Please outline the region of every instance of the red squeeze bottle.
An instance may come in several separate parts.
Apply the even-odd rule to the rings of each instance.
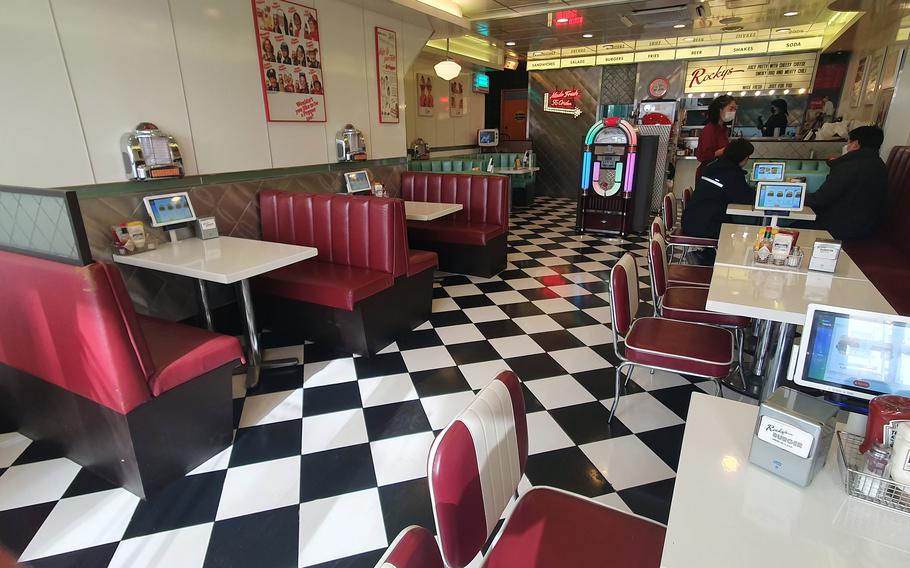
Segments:
[[[870,400],[866,433],[865,438],[858,451],[864,453],[875,444],[884,444],[890,447],[898,423],[902,421],[910,421],[910,398],[897,395],[881,395]]]

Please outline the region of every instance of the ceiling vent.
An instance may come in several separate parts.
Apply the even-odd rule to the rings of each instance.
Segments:
[[[620,21],[627,27],[657,28],[671,26],[675,24],[689,22],[698,17],[703,17],[698,11],[701,7],[698,2],[681,2],[677,0],[669,0],[662,2],[652,2],[653,6],[644,8],[630,10],[620,15]]]

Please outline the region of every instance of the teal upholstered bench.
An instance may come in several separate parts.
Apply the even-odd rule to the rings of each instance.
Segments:
[[[802,177],[806,178],[807,190],[810,193],[817,191],[824,182],[829,172],[829,168],[825,159],[786,159],[780,160],[769,158],[764,159],[750,159],[745,169],[751,173],[752,165],[755,161],[783,161],[785,164],[785,173],[786,177]]]
[[[493,158],[493,167],[514,167],[515,159],[522,160],[525,153],[501,153],[482,153],[423,160],[410,160],[408,170],[419,172],[454,173],[485,173],[490,159]],[[517,206],[527,206],[533,204],[535,175],[532,171],[525,174],[509,174],[512,197],[512,205]],[[534,163],[534,157],[532,152],[532,163]]]

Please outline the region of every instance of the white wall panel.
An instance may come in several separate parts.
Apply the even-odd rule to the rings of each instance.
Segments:
[[[205,174],[271,168],[272,164],[265,114],[252,12],[249,0],[170,0],[179,60],[194,143],[198,171]]]
[[[373,159],[373,142],[370,137],[370,122],[368,88],[367,74],[368,65],[363,30],[364,10],[359,7],[335,0],[317,0],[316,5],[318,12],[323,63],[323,72],[326,95],[326,113],[327,119],[325,131],[327,149],[331,162],[335,156],[335,134],[350,122],[367,136],[368,156]]]
[[[405,154],[407,146],[405,134],[405,118],[403,114],[403,84],[404,72],[402,52],[402,26],[398,20],[367,10],[364,14],[364,31],[365,60],[368,103],[367,107],[370,119],[370,157],[376,159],[400,156]],[[394,31],[396,35],[398,54],[398,86],[400,103],[398,123],[379,123],[379,98],[377,82],[377,73],[375,31],[377,26]]]
[[[334,149],[331,155],[327,151],[326,140],[326,129],[324,123],[290,122],[268,122],[268,127],[273,167],[277,168],[307,165],[323,164],[335,161]]]
[[[465,107],[463,116],[454,117],[450,115],[449,103],[441,100],[449,98],[449,82],[436,76],[433,65],[440,60],[436,55],[422,54],[407,73],[405,85],[407,128],[407,143],[420,136],[433,147],[440,147],[476,144],[477,130],[484,127],[485,113],[485,95],[474,93],[470,90],[473,70],[464,70],[459,76],[463,83],[465,92],[463,94]],[[423,73],[433,77],[433,90],[435,101],[435,113],[433,117],[416,116],[417,96],[416,73]]]
[[[181,149],[187,174],[197,172],[171,20],[167,0],[84,0],[78,1],[52,0],[58,32],[80,114],[97,183],[123,181],[126,177],[120,150],[120,136],[141,121],[150,121],[175,137]]]
[[[4,0],[0,5],[0,74],[3,78],[0,101],[0,184],[43,187],[94,183],[75,103],[66,72],[49,3],[45,0]]]

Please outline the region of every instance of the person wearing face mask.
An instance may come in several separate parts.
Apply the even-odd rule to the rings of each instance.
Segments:
[[[771,110],[771,116],[766,123],[759,116],[758,126],[763,136],[767,137],[784,136],[788,125],[788,107],[787,102],[783,99],[777,99],[770,102]]]
[[[754,146],[747,140],[740,138],[732,141],[725,147],[722,155],[705,166],[701,176],[696,181],[694,192],[684,210],[682,218],[682,230],[685,235],[715,239],[719,237],[722,224],[730,221],[726,211],[730,203],[753,204],[756,192],[747,182],[744,167],[748,159],[754,151]],[[714,259],[699,258],[710,262]]]
[[[886,207],[888,178],[886,166],[878,154],[883,141],[883,132],[878,126],[862,126],[849,131],[848,142],[843,148],[841,156],[828,161],[830,171],[825,181],[816,192],[807,194],[805,203],[815,211],[817,217],[814,227],[825,229],[837,240],[871,238],[877,231]]]
[[[695,155],[700,163],[696,171],[696,182],[700,179],[705,165],[721,155],[724,149],[729,143],[728,125],[732,125],[737,108],[737,104],[734,98],[728,95],[721,95],[712,101],[708,109],[708,121],[700,133]]]

